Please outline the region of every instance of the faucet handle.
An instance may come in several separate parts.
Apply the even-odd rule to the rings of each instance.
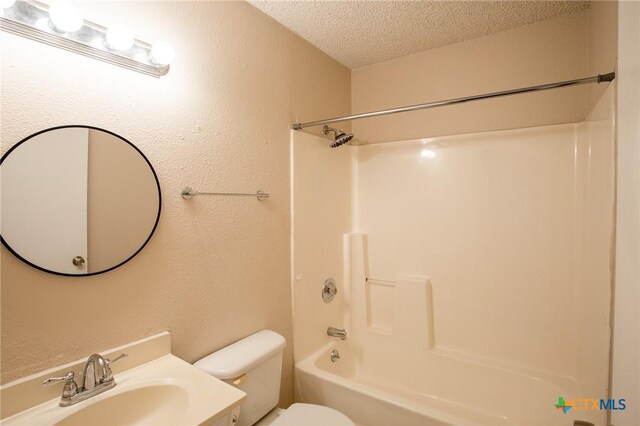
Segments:
[[[105,382],[110,381],[113,379],[113,374],[110,365],[124,358],[128,357],[128,354],[124,353],[123,353],[118,356],[115,359],[111,360],[107,358],[104,359],[106,366],[106,373],[105,377],[102,378],[101,382]]]
[[[49,378],[42,382],[42,385],[48,386],[63,381],[73,381],[74,379],[75,373],[72,371],[68,371],[64,376],[60,377]]]
[[[128,357],[128,354],[126,353],[122,353],[114,359],[112,360],[106,358],[105,361],[107,365],[108,366],[124,358]]]
[[[74,380],[75,374],[73,371],[68,371],[65,375],[61,377],[49,378],[41,384],[47,386],[64,381],[65,381],[64,390],[63,388],[62,398],[70,398],[78,393],[78,389],[77,385]]]

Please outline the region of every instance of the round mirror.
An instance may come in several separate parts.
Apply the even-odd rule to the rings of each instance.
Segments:
[[[156,228],[161,211],[161,196],[159,182],[151,164],[138,148],[125,139],[109,131],[89,126],[61,126],[36,133],[24,139],[10,149],[0,160],[1,194],[0,231],[2,242],[14,255],[35,268],[51,273],[68,276],[83,276],[99,274],[115,268],[129,261],[146,245]]]

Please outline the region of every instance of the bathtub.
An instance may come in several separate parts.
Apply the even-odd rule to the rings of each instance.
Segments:
[[[560,385],[542,377],[471,361],[432,351],[424,354],[419,362],[408,359],[401,353],[395,353],[393,347],[379,348],[372,354],[346,342],[328,344],[307,358],[295,363],[295,377],[296,401],[325,405],[341,411],[359,425],[572,425],[575,419],[599,422],[597,418],[590,418],[589,412],[563,413],[553,406],[558,396],[575,394],[576,390],[570,380]],[[341,357],[335,363],[330,360],[330,352],[335,349]]]

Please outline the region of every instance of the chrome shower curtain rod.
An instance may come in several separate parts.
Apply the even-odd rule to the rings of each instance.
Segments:
[[[552,89],[576,85],[594,83],[609,82],[615,80],[615,72],[578,79],[559,82],[527,87],[484,94],[433,102],[419,104],[352,115],[301,123],[299,122],[293,124],[292,129],[298,130],[309,127],[339,122],[380,116],[392,114],[431,108],[462,103],[479,100],[511,95]]]

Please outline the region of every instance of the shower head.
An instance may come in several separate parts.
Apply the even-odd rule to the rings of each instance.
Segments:
[[[329,146],[332,148],[336,148],[352,140],[354,136],[353,134],[346,134],[343,130],[331,128],[326,125],[323,127],[323,131],[326,136],[330,132],[334,132],[334,142]]]

